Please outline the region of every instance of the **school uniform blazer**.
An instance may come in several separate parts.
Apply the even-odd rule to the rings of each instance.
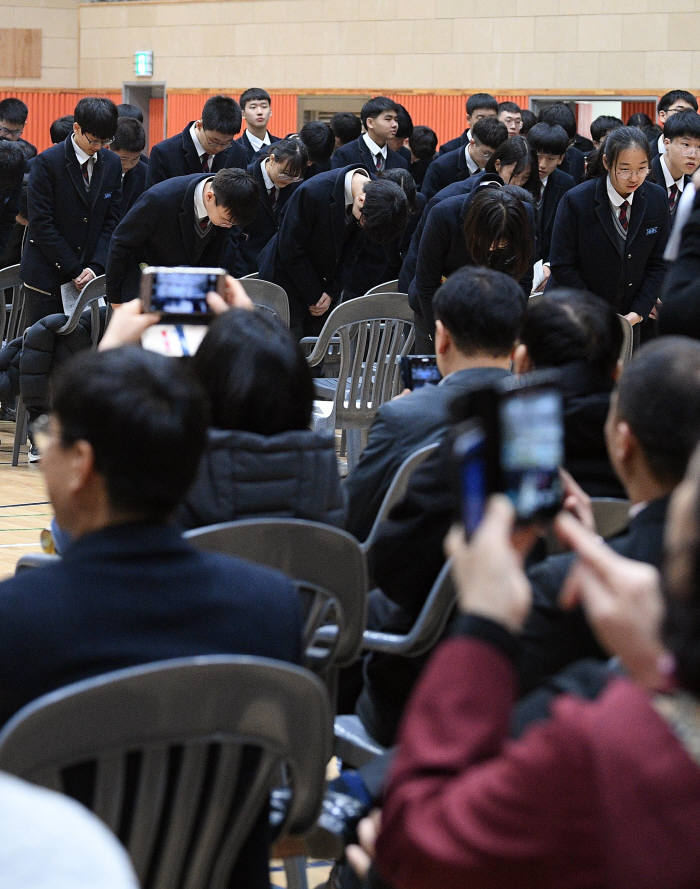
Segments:
[[[250,141],[247,130],[234,142],[234,146],[242,151],[242,157],[245,161],[239,165],[246,169],[252,163],[255,158],[256,153],[265,152],[269,146],[265,145],[257,152]],[[271,144],[280,141],[280,138],[269,134]],[[230,166],[239,166],[238,162],[237,164],[230,164]]]
[[[419,245],[415,276],[409,288],[409,301],[413,309],[421,314],[431,331],[434,324],[432,305],[433,295],[441,283],[442,279],[463,266],[474,264],[465,242],[464,231],[464,221],[474,194],[473,189],[465,196],[459,195],[445,199],[435,206],[428,216]],[[523,290],[529,295],[532,283],[532,269],[522,281]],[[532,206],[528,204],[526,210],[531,218],[534,245],[535,222]]]
[[[289,200],[278,232],[259,255],[259,273],[261,278],[280,284],[289,295],[292,314],[297,320],[307,314],[308,307],[316,303],[324,292],[335,298],[341,291],[340,264],[347,241],[347,228],[345,204],[345,176],[356,164],[345,167],[319,174],[299,185]]]
[[[376,173],[376,167],[374,159],[362,135],[355,140],[335,150],[331,158],[331,169],[336,169],[350,165],[362,166],[369,172]],[[387,155],[385,169],[403,168],[408,170],[409,164],[403,156],[387,147]]]
[[[195,230],[194,193],[197,184],[212,175],[201,173],[197,175],[176,177],[157,184],[143,193],[118,225],[112,237],[107,265],[107,295],[110,302],[121,303],[138,295],[138,263],[167,266],[184,265],[207,267],[223,267],[236,275],[241,274],[240,261],[236,262],[237,244],[236,230],[211,225],[205,237],[201,238]]]
[[[0,189],[0,254],[4,250],[8,242],[12,230],[15,224],[15,218],[18,212],[19,201],[22,185],[21,178],[18,185]]]
[[[585,171],[585,155],[577,148],[571,145],[566,151],[564,160],[558,169],[572,176],[577,185],[583,180]]]
[[[467,165],[465,148],[461,147],[451,152],[439,156],[431,162],[425,174],[421,190],[427,200],[431,199],[438,191],[455,182],[469,178],[471,174]]]
[[[240,248],[242,260],[246,268],[246,274],[258,271],[258,258],[261,251],[277,232],[280,220],[285,207],[291,196],[300,183],[292,183],[280,189],[276,207],[273,211],[266,188],[259,161],[255,161],[249,165],[248,170],[255,180],[258,186],[258,208],[255,216],[251,223],[242,230],[240,240]]]
[[[568,174],[556,168],[548,178],[542,205],[538,214],[538,236],[539,254],[536,258],[540,258],[545,262],[549,260],[549,256],[552,233],[557,208],[562,195],[575,186],[574,179]]]
[[[122,217],[127,213],[146,188],[146,179],[148,171],[148,164],[140,160],[137,164],[125,174],[122,180]]]
[[[146,184],[147,188],[166,179],[203,172],[201,162],[189,131],[194,122],[190,121],[182,132],[160,142],[153,146],[150,154]],[[214,155],[211,168],[212,175],[224,168],[235,167],[245,169],[248,165],[245,154],[237,140],[226,150]]]
[[[557,209],[550,250],[552,277],[549,287],[559,285],[588,290],[604,298],[622,315],[631,311],[646,317],[660,294],[665,272],[664,251],[669,232],[670,218],[665,188],[646,181],[634,194],[626,241],[622,249],[612,217],[606,186],[606,177],[602,176],[582,183],[564,194]]]
[[[455,150],[466,145],[469,140],[468,134],[470,128],[466,128],[461,135],[448,141],[439,147],[439,154],[441,155]]]
[[[69,135],[64,142],[56,144],[36,157],[29,176],[28,201],[29,224],[21,264],[22,280],[33,288],[49,292],[78,276],[88,266],[98,275],[104,272],[110,238],[121,215],[121,163],[118,156],[107,149],[97,151],[88,192],[85,187],[81,169]]]
[[[665,191],[668,196],[668,191],[666,187],[666,183],[663,170],[661,164],[660,155],[656,154],[653,158],[651,164],[651,175],[648,179],[661,186]],[[686,185],[691,181],[692,176],[685,174],[683,178]]]

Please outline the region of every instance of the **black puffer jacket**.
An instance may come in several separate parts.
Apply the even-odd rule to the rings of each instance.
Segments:
[[[235,430],[209,429],[208,444],[193,485],[176,515],[176,522],[186,529],[239,519],[257,517],[292,517],[317,521],[343,527],[344,508],[333,438],[306,430],[294,430],[271,436]]]
[[[56,331],[66,323],[67,315],[60,313],[49,315],[32,325],[25,333],[24,344],[19,357],[19,388],[24,403],[31,415],[45,412],[49,407],[49,386],[50,378],[55,369],[76,353],[90,347],[91,343],[91,313],[88,308],[82,315],[75,330],[66,335],[57,336]],[[103,333],[106,309],[100,309],[100,337]]]

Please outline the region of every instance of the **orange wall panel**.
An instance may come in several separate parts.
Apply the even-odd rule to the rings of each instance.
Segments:
[[[8,90],[0,90],[0,100],[9,97],[15,97],[25,102],[29,109],[29,113],[23,136],[29,142],[36,146],[37,150],[41,152],[51,145],[49,130],[50,124],[56,119],[65,115],[72,114],[78,101],[85,96],[96,94],[92,92],[48,92]],[[117,103],[121,103],[121,93],[115,92],[101,93],[97,94],[107,98]]]
[[[183,93],[168,93],[167,102],[167,131],[168,137],[182,131],[187,123],[200,117],[203,105],[209,97],[218,93],[213,92]],[[271,93],[273,113],[270,128],[275,135],[282,136],[296,131],[297,125],[297,94],[285,93]],[[159,123],[160,129],[155,130],[152,122],[150,127],[151,145],[160,140],[161,136],[153,138],[157,133],[162,133],[162,114]],[[228,93],[224,95],[230,95],[237,100],[240,93]]]

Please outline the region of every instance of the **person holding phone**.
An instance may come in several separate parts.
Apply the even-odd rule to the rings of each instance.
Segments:
[[[647,140],[641,131],[633,127],[619,127],[608,135],[602,149],[603,172],[600,176],[582,183],[564,194],[559,203],[552,233],[550,253],[551,275],[550,288],[558,285],[587,290],[605,299],[634,326],[647,318],[661,290],[665,271],[663,255],[670,228],[669,204],[663,188],[647,180],[651,162]]]

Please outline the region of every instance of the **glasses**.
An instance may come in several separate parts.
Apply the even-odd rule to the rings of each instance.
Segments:
[[[20,136],[24,130],[24,125],[17,129],[11,129],[5,126],[0,125],[0,136]]]
[[[215,139],[208,135],[206,130],[202,129],[202,131],[205,135],[208,142],[211,146],[223,149],[225,149],[229,147],[233,144],[234,138],[229,139],[224,141],[224,140]]]
[[[50,416],[47,414],[42,414],[31,423],[29,429],[31,439],[38,450],[40,454],[46,450],[50,437]]]
[[[690,106],[685,105],[683,106],[674,106],[668,109],[668,113],[676,113],[693,110]]]
[[[299,182],[303,180],[303,176],[294,176],[284,172],[277,173],[277,178],[282,181],[289,183],[294,183]]]
[[[692,157],[699,153],[700,153],[700,145],[695,146],[689,145],[681,145],[680,147],[683,155]]]
[[[114,138],[102,139],[96,139],[92,138],[85,132],[81,130],[83,136],[90,146],[98,146],[102,147],[109,146],[114,140]]]
[[[643,167],[638,170],[619,170],[616,168],[615,172],[617,177],[623,180],[628,180],[637,176],[644,178],[649,174],[649,167]]]

